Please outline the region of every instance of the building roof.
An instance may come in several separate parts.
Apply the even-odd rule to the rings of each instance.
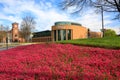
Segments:
[[[19,23],[15,22],[13,23],[12,24],[12,25],[16,24],[19,25],[17,24]]]
[[[33,38],[40,37],[52,36],[51,35],[51,31],[47,30],[46,31],[36,32],[33,33]]]
[[[55,26],[62,25],[74,25],[83,26],[81,24],[73,22],[65,21],[58,21],[60,22],[55,22]]]

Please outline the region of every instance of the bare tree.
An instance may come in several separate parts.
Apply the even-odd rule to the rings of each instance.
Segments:
[[[25,16],[27,17],[24,17],[21,23],[20,31],[21,29],[20,33],[22,38],[23,37],[28,43],[30,36],[30,35],[34,29],[35,27],[36,21],[35,23],[34,17],[30,16]]]
[[[3,25],[0,25],[0,42],[2,42],[4,34],[3,36],[3,34],[4,30],[3,32]]]
[[[102,6],[103,7],[103,11],[108,12],[112,12],[116,13],[115,16],[116,19],[120,19],[120,0],[63,0],[62,4],[62,8],[65,9],[70,8],[68,7],[73,7],[74,5],[75,9],[74,12],[79,12],[83,10],[87,7],[92,7],[99,8],[96,6]]]
[[[3,40],[3,38],[5,38],[7,34],[7,28],[5,26],[1,25],[0,26],[0,42],[4,41]]]

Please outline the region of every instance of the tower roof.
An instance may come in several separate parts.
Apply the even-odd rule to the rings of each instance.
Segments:
[[[15,22],[13,23],[12,24],[12,25],[16,24],[19,25],[17,24],[19,23]]]

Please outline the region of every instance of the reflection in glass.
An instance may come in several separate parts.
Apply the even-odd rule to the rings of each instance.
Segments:
[[[67,30],[68,40],[71,40],[71,30]]]
[[[56,41],[56,30],[54,30],[54,41]]]
[[[66,30],[61,30],[61,40],[66,40]]]
[[[58,30],[58,41],[62,40],[61,39],[61,32],[62,31]]]
[[[63,40],[67,40],[65,39],[71,40],[71,30],[58,30],[56,35],[56,30],[54,30],[54,41],[56,41],[56,37],[58,36],[58,40],[57,38],[58,41]],[[66,37],[66,35],[67,35],[67,36]]]

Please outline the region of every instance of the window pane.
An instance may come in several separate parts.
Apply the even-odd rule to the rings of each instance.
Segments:
[[[61,40],[66,40],[66,30],[61,30]]]
[[[58,41],[62,40],[61,39],[61,33],[59,29],[58,31]]]
[[[71,40],[71,30],[68,30],[68,40]]]
[[[54,30],[54,41],[56,41],[56,30]]]

